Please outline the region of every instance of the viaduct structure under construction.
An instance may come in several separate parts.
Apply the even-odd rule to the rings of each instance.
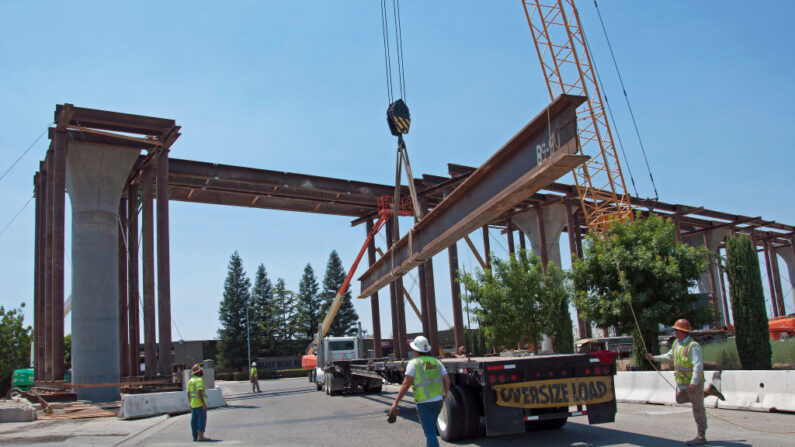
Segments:
[[[64,217],[66,192],[71,200],[72,220],[72,384],[81,399],[97,401],[117,400],[120,388],[129,383],[171,382],[172,373],[168,211],[170,200],[349,216],[368,233],[377,215],[379,197],[393,194],[395,186],[170,158],[168,152],[181,133],[173,120],[62,105],[57,105],[47,154],[35,176],[35,378],[39,385],[56,384],[64,379]],[[456,346],[465,345],[460,289],[454,278],[458,267],[458,241],[463,240],[485,270],[489,265],[489,229],[498,229],[506,236],[509,252],[528,246],[546,262],[561,263],[559,242],[564,231],[568,234],[568,251],[582,257],[582,237],[587,230],[574,186],[554,182],[586,158],[577,154],[575,109],[584,98],[564,95],[555,100],[479,168],[448,164],[448,176],[424,175],[413,180],[425,217],[399,241],[378,259],[373,242],[368,249],[369,268],[362,276],[362,295],[371,302],[375,356],[382,356],[379,290],[388,285],[394,340],[406,340],[406,325],[401,275],[418,268],[422,326],[435,351],[439,350],[433,256],[446,249],[449,261]],[[785,313],[779,257],[787,264],[790,286],[795,288],[795,227],[768,220],[633,197],[630,202],[647,213],[657,213],[676,222],[678,240],[720,253],[727,233],[747,233],[764,256],[774,317]],[[713,265],[698,282],[699,290],[711,297],[716,325],[729,324],[724,274]],[[482,232],[484,251],[479,253],[470,237],[476,231]],[[139,373],[140,332],[143,336],[145,373]],[[407,358],[406,343],[395,343],[395,358]],[[590,336],[590,325],[579,320],[579,338]],[[537,151],[546,142],[554,142],[546,151]]]

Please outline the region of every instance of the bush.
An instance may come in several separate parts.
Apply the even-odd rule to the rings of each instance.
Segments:
[[[716,364],[720,370],[733,369],[742,369],[739,358],[735,341],[733,340],[706,344],[702,346],[702,355],[705,364]]]
[[[788,365],[788,369],[792,369],[795,368],[795,339],[791,338],[786,340],[771,341],[772,349],[772,363],[780,365]]]

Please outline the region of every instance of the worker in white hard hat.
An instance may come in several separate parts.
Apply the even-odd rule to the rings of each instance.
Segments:
[[[423,336],[418,336],[409,345],[415,353],[415,358],[408,362],[404,376],[404,380],[397,396],[389,411],[391,421],[396,417],[398,410],[398,404],[412,386],[418,414],[426,439],[426,447],[439,447],[436,431],[436,421],[441,410],[445,398],[450,388],[450,380],[443,364],[437,359],[430,356],[431,346],[427,339]]]
[[[255,388],[257,393],[261,393],[258,381],[258,372],[256,366],[256,362],[252,362],[250,372],[250,381],[252,385],[252,393],[255,392]]]

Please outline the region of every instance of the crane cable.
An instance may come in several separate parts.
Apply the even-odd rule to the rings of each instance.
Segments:
[[[644,159],[647,170],[651,181],[655,196],[653,200],[658,200],[659,196],[653,176],[650,167],[644,146],[640,135],[639,130],[626,90],[612,47],[612,45],[607,34],[603,19],[596,0],[594,0],[594,3],[600,22],[611,56],[617,74],[619,79],[622,90],[634,127],[635,131]]]
[[[648,353],[646,345],[634,307],[632,303],[632,296],[627,286],[627,282],[626,273],[620,268],[617,258],[615,264],[619,277],[619,282],[626,296],[638,333],[644,349]],[[721,417],[706,409],[705,406],[705,411],[710,416],[726,423],[746,430],[771,434],[795,434],[795,431],[784,432],[765,430],[751,427],[737,423]],[[670,382],[661,372],[653,362],[649,362],[660,377],[676,392],[677,387]]]
[[[397,80],[400,97],[405,100],[406,98],[405,76],[402,39],[402,29],[401,25],[399,0],[392,0],[392,15],[395,37],[394,43],[396,56]],[[394,101],[393,74],[391,48],[390,46],[388,9],[387,0],[381,0],[380,4],[381,8],[381,15],[382,35],[384,52],[388,103],[392,104]]]

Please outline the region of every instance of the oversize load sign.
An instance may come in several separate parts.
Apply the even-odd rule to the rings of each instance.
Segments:
[[[526,408],[541,408],[558,407],[601,403],[613,400],[613,393],[609,376],[561,379],[515,383],[492,386],[496,393],[496,402],[497,406]]]

